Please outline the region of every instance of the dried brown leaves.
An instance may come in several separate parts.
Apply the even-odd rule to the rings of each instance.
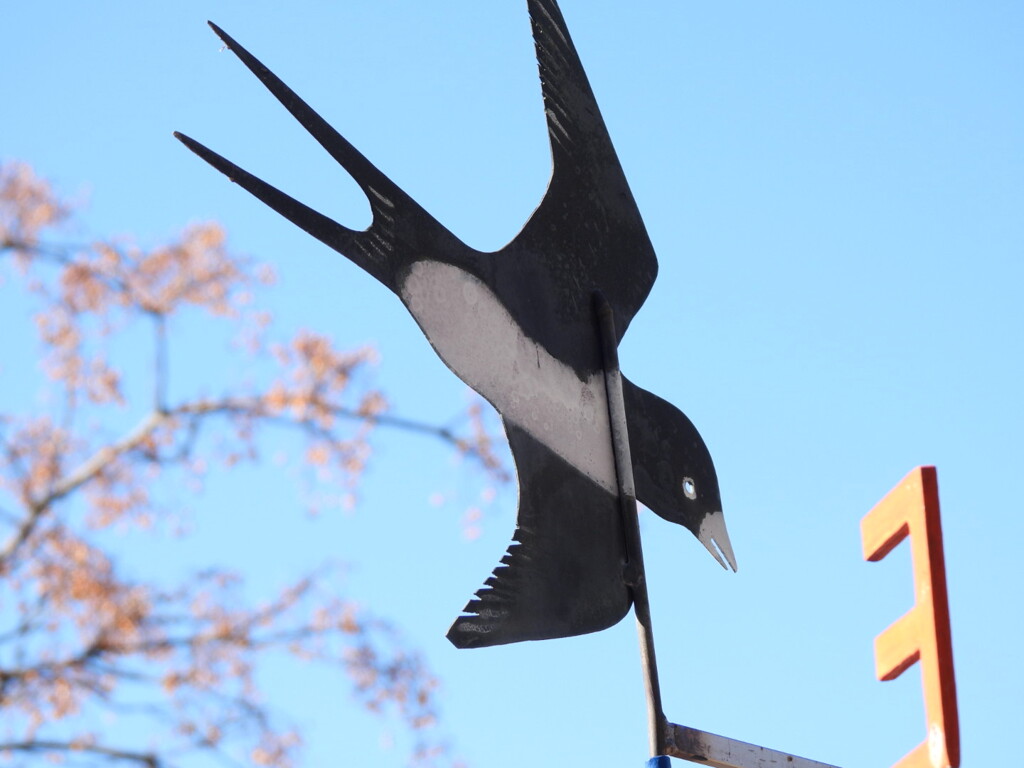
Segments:
[[[218,224],[193,225],[172,243],[149,249],[121,240],[60,247],[49,240],[71,212],[26,165],[0,165],[0,256],[11,256],[39,308],[35,321],[46,373],[57,390],[35,414],[0,413],[0,713],[0,753],[59,757],[73,754],[161,767],[190,749],[219,753],[252,765],[293,766],[302,739],[279,725],[258,688],[256,670],[265,653],[274,649],[341,668],[352,682],[357,699],[370,709],[392,714],[413,734],[412,765],[453,764],[434,733],[436,680],[389,626],[337,595],[329,572],[304,577],[261,606],[249,607],[237,576],[213,569],[171,589],[122,574],[111,546],[110,529],[157,526],[168,517],[157,502],[158,479],[169,473],[197,486],[210,468],[256,458],[262,429],[295,429],[306,438],[304,461],[319,480],[352,494],[370,453],[368,437],[381,424],[433,434],[473,458],[498,482],[508,479],[478,408],[469,410],[470,435],[389,416],[384,395],[362,384],[363,372],[377,361],[372,348],[340,352],[326,336],[306,331],[269,350],[276,372],[264,376],[265,385],[238,386],[222,396],[197,395],[170,402],[167,346],[174,316],[197,311],[258,334],[271,320],[251,307],[253,290],[273,277],[232,253]],[[157,750],[111,745],[79,716],[102,710],[120,714],[130,709],[164,733]],[[118,366],[107,341],[126,328],[146,328],[152,353]],[[150,402],[140,402],[130,385],[141,378],[150,382]],[[138,411],[134,426],[125,429],[125,415]],[[218,440],[203,439],[215,424]]]
[[[48,182],[37,177],[31,167],[23,163],[0,164],[0,247],[35,244],[41,231],[59,225],[69,217],[70,209],[55,196]]]

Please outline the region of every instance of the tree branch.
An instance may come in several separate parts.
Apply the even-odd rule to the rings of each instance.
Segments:
[[[152,313],[151,317],[154,324],[154,356],[153,407],[155,411],[160,412],[166,409],[166,399],[169,375],[168,370],[168,345],[166,327],[166,316],[162,314]]]
[[[0,573],[18,549],[31,535],[50,506],[94,479],[117,458],[142,446],[160,426],[178,417],[201,418],[214,415],[231,415],[252,416],[266,423],[305,428],[316,426],[312,421],[283,416],[269,408],[260,396],[237,396],[220,398],[204,398],[186,402],[166,411],[154,410],[143,417],[134,428],[118,440],[99,449],[75,468],[54,483],[48,493],[40,499],[30,502],[28,513],[0,551]],[[433,436],[471,455],[477,455],[471,444],[447,428],[425,422],[383,414],[368,415],[357,410],[315,401],[316,406],[333,417],[353,421],[364,421],[371,424]]]
[[[166,419],[167,415],[154,412],[144,417],[135,428],[121,439],[96,451],[92,456],[67,475],[57,481],[42,499],[31,501],[28,512],[19,525],[17,530],[0,551],[0,572],[2,572],[10,558],[35,530],[40,520],[51,505],[98,475],[104,467],[119,456],[137,447]]]
[[[148,768],[161,768],[166,765],[155,754],[147,753],[133,752],[72,741],[68,742],[44,740],[31,740],[20,742],[0,742],[0,753],[6,752],[70,752],[90,754],[105,757],[112,760],[119,760],[135,762]]]

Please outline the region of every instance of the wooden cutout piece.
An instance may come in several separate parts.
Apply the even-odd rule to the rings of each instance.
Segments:
[[[861,528],[864,557],[870,561],[880,561],[909,535],[915,586],[915,604],[910,610],[878,636],[875,642],[876,671],[879,681],[893,680],[919,660],[921,665],[928,733],[926,740],[897,763],[893,768],[958,768],[960,761],[958,715],[936,469],[930,466],[915,468],[862,519]]]

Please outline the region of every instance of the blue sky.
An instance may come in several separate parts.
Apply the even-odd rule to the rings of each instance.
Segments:
[[[873,680],[872,638],[911,605],[909,558],[904,547],[878,566],[860,561],[859,520],[905,473],[918,464],[937,464],[943,508],[965,765],[1000,764],[1021,717],[1024,516],[1020,500],[1024,375],[1024,88],[1024,9],[1018,3],[696,3],[563,0],[562,7],[660,260],[659,279],[619,351],[626,374],[687,411],[714,454],[739,573],[726,575],[685,531],[646,516],[642,520],[667,716],[677,722],[852,768],[890,765],[925,737],[918,671],[886,685]],[[235,248],[276,266],[281,284],[266,296],[283,327],[329,329],[342,344],[376,343],[383,354],[376,380],[404,416],[445,421],[468,401],[466,389],[436,358],[396,299],[353,266],[228,184],[170,138],[180,129],[351,227],[368,223],[369,210],[356,188],[211,34],[204,22],[212,18],[277,72],[385,172],[458,236],[477,248],[497,248],[513,237],[544,194],[550,163],[525,1],[280,3],[185,0],[175,3],[5,4],[0,157],[28,161],[63,190],[88,200],[83,218],[94,233],[131,232],[155,242],[195,219],[223,221]],[[642,765],[646,755],[642,689],[632,620],[585,638],[458,653],[443,639],[447,625],[501,557],[514,524],[515,494],[510,488],[486,508],[483,537],[471,543],[460,538],[459,516],[481,485],[428,440],[383,434],[355,515],[307,521],[285,470],[277,481],[260,472],[211,488],[199,504],[193,557],[232,558],[270,581],[329,555],[352,564],[347,590],[399,622],[442,678],[444,714],[459,750],[473,766]],[[379,751],[379,724],[354,710],[341,681],[299,671],[273,675],[277,702],[309,730],[309,764],[402,765],[399,749]],[[219,377],[220,351],[198,326],[183,325],[179,364],[186,375]],[[10,328],[26,318],[9,285],[1,288],[0,320]],[[22,397],[22,377],[0,369],[0,397]],[[428,500],[437,491],[452,499],[438,510]]]

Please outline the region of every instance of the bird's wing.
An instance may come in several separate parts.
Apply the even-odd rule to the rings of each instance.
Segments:
[[[611,141],[584,70],[555,0],[528,0],[531,17],[553,160],[552,176],[543,201],[517,237],[502,250],[509,255],[526,252],[556,262],[551,266],[568,290],[577,288],[582,281],[604,292],[615,313],[615,324],[620,338],[646,298],[657,275],[657,259]]]
[[[515,425],[505,424],[517,469],[519,488],[519,512],[513,542],[500,564],[449,630],[447,637],[459,648],[483,647],[527,640],[537,640],[578,635],[605,629],[619,622],[630,609],[631,597],[624,580],[625,545],[617,499]]]

